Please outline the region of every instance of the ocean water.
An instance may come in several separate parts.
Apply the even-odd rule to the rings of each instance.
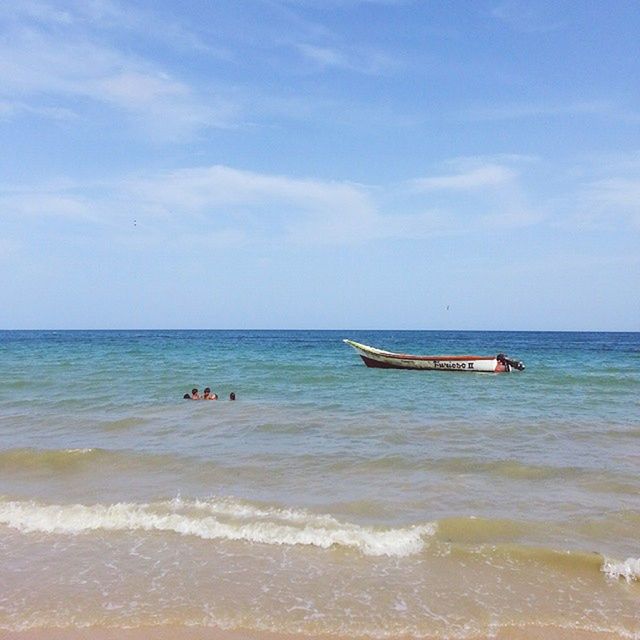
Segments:
[[[85,626],[130,627],[171,624],[359,637],[463,638],[490,635],[503,627],[533,625],[592,630],[640,639],[640,333],[597,333],[327,331],[0,331],[0,630]],[[526,363],[526,371],[500,375],[367,369],[342,337],[391,350],[418,353],[505,353]],[[216,402],[190,402],[181,397],[193,387],[209,386],[222,398]]]

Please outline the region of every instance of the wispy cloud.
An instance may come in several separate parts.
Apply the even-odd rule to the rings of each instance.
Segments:
[[[628,177],[611,177],[593,181],[586,185],[581,197],[582,209],[579,216],[580,223],[593,227],[609,227],[613,224],[618,226],[620,219],[626,219],[636,230],[640,232],[640,174],[634,178]]]
[[[0,18],[14,22],[28,20],[40,23],[45,23],[55,25],[71,25],[75,20],[72,12],[52,5],[50,3],[37,0],[23,0],[22,2],[13,4],[11,7],[9,3],[3,3],[0,7]]]
[[[637,152],[629,154],[612,154],[592,155],[578,159],[568,168],[562,168],[563,180],[571,184],[571,188],[553,200],[553,207],[557,213],[554,224],[560,227],[574,230],[597,231],[614,231],[622,229],[633,232],[640,231],[640,156]]]
[[[182,218],[196,215],[200,221],[223,228],[239,227],[247,238],[253,238],[301,240],[307,234],[300,229],[314,230],[310,238],[315,242],[344,242],[344,230],[354,231],[357,225],[364,232],[377,214],[375,205],[366,189],[360,186],[342,182],[330,182],[256,173],[223,166],[211,166],[185,169],[168,174],[127,181],[125,188],[144,210],[152,213]],[[350,242],[355,239],[347,236],[346,241]]]
[[[346,8],[354,6],[365,5],[401,6],[412,2],[412,0],[274,0],[280,4],[294,6],[312,6],[317,8],[334,7],[339,7]]]
[[[212,8],[207,27],[195,24],[187,11],[182,25],[179,16],[168,16],[155,4],[153,10],[111,0],[48,2],[44,0],[26,0],[11,8],[0,6],[0,104],[0,119],[31,115],[58,121],[75,115],[81,123],[111,123],[119,129],[163,142],[191,142],[201,140],[206,130],[246,128],[247,124],[293,119],[334,118],[337,110],[344,118],[378,118],[387,122],[390,114],[376,112],[377,105],[360,104],[358,116],[352,116],[355,102],[327,93],[311,97],[305,92],[284,90],[279,84],[264,84],[254,76],[260,65],[268,73],[294,73],[296,77],[340,72],[371,76],[390,73],[398,68],[398,60],[374,44],[345,41],[344,35],[323,25],[320,14],[285,4],[254,2],[246,9],[257,18],[247,23],[241,10]],[[219,15],[225,19],[219,26],[211,16]]]
[[[106,45],[85,24],[90,16],[87,6],[99,15],[107,14],[125,21],[125,16],[116,4],[104,2],[87,3],[84,10],[57,11],[45,3],[27,2],[22,9],[23,20],[17,20],[0,36],[0,97],[5,105],[4,117],[29,110],[44,116],[59,117],[61,113],[80,112],[82,105],[77,99],[88,100],[116,110],[157,138],[176,139],[191,135],[203,127],[231,127],[238,112],[231,99],[210,93],[205,94],[144,57]],[[67,102],[56,110],[47,106],[46,101],[54,99]]]
[[[455,201],[448,207],[435,207],[425,199],[413,203],[409,212],[397,204],[389,205],[388,189],[385,189],[387,204],[379,197],[383,189],[346,182],[331,182],[255,173],[222,166],[184,169],[173,173],[128,181],[124,200],[136,202],[138,207],[152,215],[177,216],[185,220],[196,214],[199,221],[221,228],[241,228],[247,239],[277,239],[290,243],[321,245],[356,244],[385,240],[419,240],[438,235],[468,233],[473,231],[530,225],[539,222],[541,215],[527,206],[519,189],[513,187],[492,192],[480,207],[476,201],[474,209],[480,212],[470,217],[466,206],[456,210]],[[505,167],[489,165],[466,174],[451,177],[441,183],[446,189],[475,188],[480,186],[503,187],[515,179],[516,173]],[[404,187],[400,185],[394,189],[399,200]]]
[[[180,205],[192,209],[213,208],[239,204],[262,204],[268,201],[288,202],[299,209],[321,209],[334,206],[347,206],[361,208],[369,206],[368,197],[360,187],[348,183],[319,181],[258,173],[217,165],[210,167],[189,168],[151,178],[129,183],[131,191],[147,202],[172,206]]]
[[[465,119],[476,121],[494,121],[539,118],[555,118],[567,116],[611,116],[627,118],[632,114],[607,100],[593,100],[591,101],[576,101],[563,104],[525,103],[517,103],[476,107],[462,112],[461,116]]]
[[[25,114],[61,121],[70,121],[75,119],[76,115],[72,109],[42,105],[40,106],[34,106],[18,101],[0,100],[0,121],[5,120],[9,120],[17,116]]]
[[[74,219],[86,218],[91,205],[85,199],[59,193],[44,193],[36,191],[0,196],[0,204],[4,215],[18,216],[22,218],[29,217],[66,217]]]
[[[489,163],[469,169],[466,171],[452,174],[432,176],[417,179],[412,181],[413,187],[421,191],[444,190],[463,190],[478,189],[500,185],[513,181],[517,174],[512,168],[496,164]]]
[[[427,200],[438,204],[439,208],[447,214],[447,225],[442,225],[445,231],[460,233],[476,233],[489,230],[525,227],[541,223],[548,215],[542,202],[533,203],[522,172],[529,174],[539,163],[538,158],[517,154],[500,154],[502,155],[454,158],[441,165],[448,171],[412,180],[406,183],[408,190],[422,195]]]
[[[340,181],[330,181],[260,173],[220,165],[179,169],[172,172],[133,176],[109,184],[97,185],[51,185],[40,188],[0,189],[0,212],[6,216],[56,216],[104,225],[114,229],[127,229],[134,223],[152,237],[163,236],[172,242],[190,237],[195,229],[208,231],[241,242],[261,243],[278,242],[300,245],[341,245],[393,240],[418,240],[445,234],[461,234],[482,230],[534,224],[539,220],[527,206],[518,189],[501,189],[513,177],[505,168],[489,167],[462,175],[438,178],[439,188],[467,189],[491,185],[496,191],[489,193],[484,200],[474,202],[473,214],[454,200],[447,205],[434,206],[420,191],[413,190],[413,200],[407,208],[402,202],[404,186],[381,188]]]
[[[198,35],[181,24],[176,14],[166,18],[160,13],[146,10],[131,3],[121,3],[114,0],[67,0],[63,2],[51,3],[44,0],[23,0],[10,7],[6,5],[0,6],[0,18],[11,24],[24,25],[30,28],[43,28],[61,33],[87,33],[124,32],[128,31],[140,36],[162,42],[174,49],[183,49],[224,56],[226,50],[212,47]]]
[[[29,225],[36,219],[63,219],[79,222],[88,222],[92,224],[102,224],[105,219],[104,203],[101,198],[97,198],[88,194],[86,189],[61,182],[57,184],[46,184],[30,186],[26,185],[13,187],[7,186],[0,186],[0,218],[5,220],[16,219],[21,221],[30,220]]]
[[[428,176],[391,185],[370,185],[249,171],[223,165],[187,167],[171,171],[131,175],[110,182],[84,183],[64,181],[32,186],[0,186],[0,217],[6,220],[61,219],[83,225],[100,225],[115,241],[132,242],[131,230],[137,226],[136,242],[162,242],[177,246],[202,244],[203,234],[218,246],[274,244],[324,246],[427,239],[435,237],[489,233],[496,230],[526,228],[538,225],[581,232],[602,229],[640,230],[640,163],[637,156],[582,159],[568,166],[550,166],[543,159],[514,154],[481,157],[455,158],[440,164],[440,170]],[[553,176],[556,196],[540,192],[539,183]]]
[[[255,172],[221,165],[182,168],[174,171],[133,175],[111,182],[84,184],[64,181],[36,186],[0,187],[0,217],[7,221],[63,219],[83,226],[99,225],[115,242],[157,244],[179,247],[203,245],[204,239],[218,247],[274,244],[315,247],[424,239],[455,235],[480,235],[506,229],[529,228],[538,225],[582,231],[622,228],[632,231],[640,230],[640,167],[633,157],[599,170],[594,159],[588,176],[588,167],[565,169],[545,167],[544,171],[567,176],[557,182],[563,189],[554,199],[540,193],[532,186],[539,181],[542,160],[516,155],[457,158],[442,164],[451,171],[393,185],[379,186]]]
[[[389,56],[379,51],[368,50],[364,51],[351,48],[347,50],[334,47],[316,45],[305,43],[301,43],[296,47],[302,56],[322,68],[329,68],[338,69],[370,75],[376,75],[393,69],[398,65]]]
[[[546,7],[523,0],[504,0],[492,8],[491,15],[506,24],[514,30],[529,33],[545,33],[560,30],[566,26],[565,20],[549,14]],[[555,5],[547,5],[552,7]]]
[[[594,201],[608,205],[635,209],[640,213],[640,179],[618,178],[610,178],[593,182],[589,186],[590,194]]]

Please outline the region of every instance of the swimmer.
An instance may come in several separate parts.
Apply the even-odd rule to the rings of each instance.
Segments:
[[[187,393],[183,395],[183,399],[191,400],[192,399],[190,394],[188,393]]]
[[[236,396],[235,392],[231,392],[229,398],[230,401],[234,401],[236,400]]]
[[[199,400],[202,399],[197,388],[193,388],[191,394],[191,399],[195,400]]]
[[[202,399],[207,400],[217,400],[218,398],[217,394],[213,393],[211,393],[211,391],[209,387],[208,387],[204,389],[204,394]]]

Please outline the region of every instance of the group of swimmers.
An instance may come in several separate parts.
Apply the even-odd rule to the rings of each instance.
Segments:
[[[212,393],[210,388],[206,387],[204,390],[202,397],[197,388],[193,388],[190,395],[189,393],[184,394],[183,399],[194,400],[219,400],[218,394]],[[232,401],[236,400],[235,392],[231,392],[228,399]]]

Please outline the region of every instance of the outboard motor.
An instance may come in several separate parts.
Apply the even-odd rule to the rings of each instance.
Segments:
[[[514,360],[509,358],[504,354],[500,353],[501,354],[497,354],[496,359],[505,366],[506,373],[514,369],[522,372],[525,368],[524,362]]]

